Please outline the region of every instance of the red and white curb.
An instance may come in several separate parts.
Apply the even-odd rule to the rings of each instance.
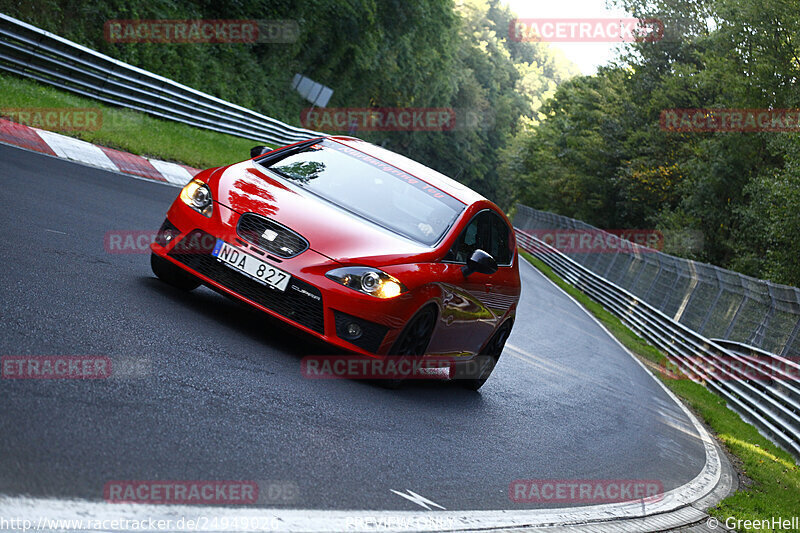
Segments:
[[[103,169],[179,186],[184,186],[201,170],[184,165],[148,158],[97,145],[71,137],[31,127],[0,118],[0,142]]]

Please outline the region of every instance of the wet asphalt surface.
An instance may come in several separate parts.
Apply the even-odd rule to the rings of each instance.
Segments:
[[[394,390],[373,383],[345,380],[308,380],[300,374],[301,357],[325,352],[326,347],[204,287],[187,294],[159,282],[151,273],[148,255],[107,253],[103,240],[108,231],[157,229],[178,189],[0,145],[0,184],[3,260],[0,276],[0,355],[101,355],[109,357],[119,374],[102,380],[0,380],[0,494],[102,500],[104,484],[114,480],[249,480],[292,488],[291,497],[259,503],[266,506],[314,509],[420,509],[391,491],[409,489],[448,509],[517,509],[533,506],[509,500],[509,484],[516,479],[643,479],[660,481],[666,490],[682,485],[699,473],[705,461],[703,446],[686,416],[653,379],[586,314],[527,263],[522,263],[523,292],[515,328],[494,374],[479,393],[464,390],[451,383],[416,383]]]

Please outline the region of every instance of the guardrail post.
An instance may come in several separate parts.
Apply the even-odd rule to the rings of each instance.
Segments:
[[[681,318],[691,299],[694,294],[695,290],[699,283],[699,280],[695,266],[694,261],[689,261],[688,263],[691,274],[691,280],[690,285],[677,311],[673,318],[676,322],[680,322]]]
[[[731,321],[723,335],[723,338],[730,339],[730,336],[735,326],[738,317],[741,311],[744,307],[749,298],[748,294],[743,294],[742,299]]]
[[[782,350],[780,355],[783,357],[790,357],[792,349],[797,338],[800,333],[800,319],[799,317],[787,341]]]
[[[718,274],[716,274],[718,282],[718,290],[712,303],[698,330],[699,333],[703,334],[708,323],[718,303],[721,296],[724,292]]]
[[[761,348],[763,346],[764,334],[775,312],[775,300],[773,296],[773,292],[772,285],[768,283],[767,287],[770,300],[770,305],[761,322],[751,334],[748,338],[748,344]]]
[[[654,277],[654,278],[644,295],[643,298],[646,301],[651,301],[651,294],[653,290],[658,283],[663,271],[664,271],[663,267],[663,263],[660,256],[656,258],[658,263],[658,271]]]

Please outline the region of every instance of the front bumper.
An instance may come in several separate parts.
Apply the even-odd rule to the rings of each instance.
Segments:
[[[309,248],[291,259],[279,259],[237,235],[236,228],[240,214],[220,204],[215,203],[212,218],[207,218],[177,200],[167,213],[167,221],[177,230],[168,241],[158,237],[151,247],[152,252],[170,261],[196,277],[213,289],[234,297],[316,337],[348,351],[372,356],[386,354],[404,325],[420,305],[411,294],[406,293],[391,299],[379,299],[342,286],[326,277],[327,272],[342,265]],[[285,291],[270,288],[227,266],[211,255],[217,237],[259,259],[289,273],[292,277]],[[356,322],[364,333],[356,338],[346,333],[349,322]]]

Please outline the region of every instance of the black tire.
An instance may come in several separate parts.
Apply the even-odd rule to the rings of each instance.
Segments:
[[[429,305],[421,310],[409,321],[392,347],[388,357],[405,358],[414,358],[421,357],[425,355],[433,333],[437,314],[435,308]],[[398,379],[386,379],[382,380],[383,385],[389,388],[398,388],[405,380],[399,377]]]
[[[392,356],[424,356],[433,333],[434,325],[435,327],[436,312],[433,306],[426,306],[411,319],[395,342],[390,352]]]
[[[202,283],[197,278],[184,271],[169,261],[151,252],[151,267],[154,274],[161,280],[168,284],[185,291],[190,291],[198,287]]]
[[[479,390],[485,383],[492,373],[497,363],[512,329],[513,321],[509,320],[500,326],[486,345],[476,358],[469,362],[460,365],[456,367],[455,378],[460,386],[475,391]]]

